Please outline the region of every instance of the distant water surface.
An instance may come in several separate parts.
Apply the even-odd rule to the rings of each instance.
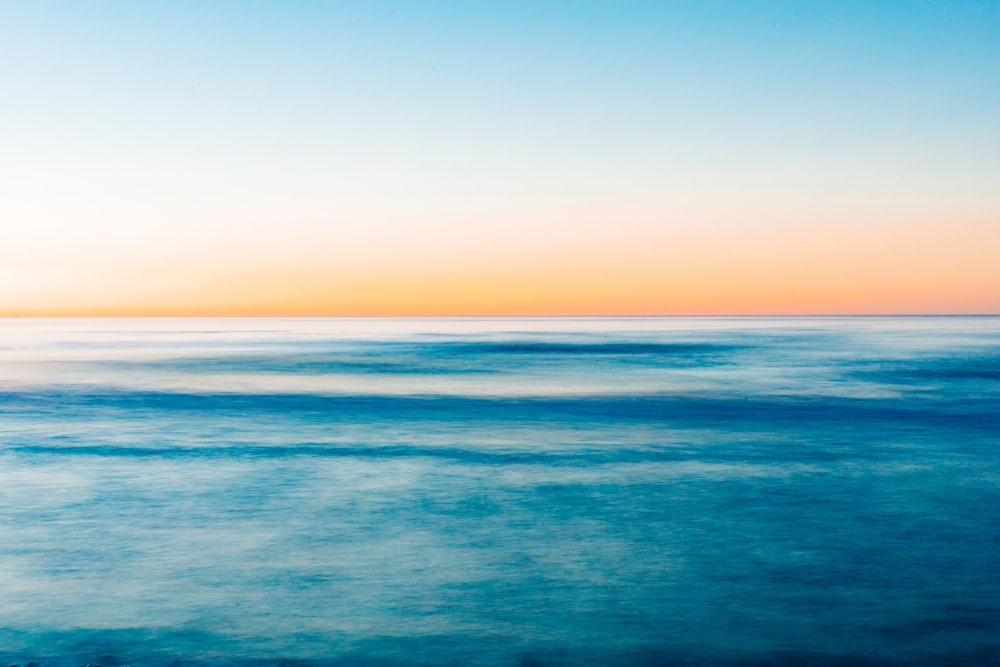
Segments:
[[[929,318],[618,319],[296,319],[0,320],[0,661],[46,667],[208,665],[1000,665],[1000,317]]]

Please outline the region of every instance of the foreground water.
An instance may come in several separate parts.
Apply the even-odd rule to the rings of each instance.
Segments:
[[[0,322],[0,661],[61,665],[454,665],[639,664],[714,665],[1000,665],[1000,318],[855,318],[845,319],[439,320],[11,320]]]

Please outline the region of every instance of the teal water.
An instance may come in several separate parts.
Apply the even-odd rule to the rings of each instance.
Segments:
[[[340,319],[0,320],[0,661],[46,667],[206,665],[1000,665],[1000,317],[917,318],[344,320]]]

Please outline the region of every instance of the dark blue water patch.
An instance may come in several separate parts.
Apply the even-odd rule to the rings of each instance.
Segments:
[[[786,463],[827,464],[844,460],[876,460],[884,457],[884,451],[871,443],[865,452],[849,445],[836,449],[820,444],[812,446],[761,446],[731,447],[727,453],[721,447],[697,448],[678,446],[655,449],[614,446],[582,451],[502,451],[480,448],[429,447],[415,446],[334,446],[326,445],[236,446],[232,445],[203,447],[177,446],[152,447],[148,446],[120,446],[94,443],[85,445],[12,445],[3,447],[3,451],[30,455],[111,457],[135,459],[153,458],[174,459],[208,459],[231,458],[252,459],[327,458],[347,458],[386,461],[396,459],[434,459],[468,465],[590,466],[612,464],[673,463],[695,461],[704,464],[761,464]]]
[[[992,395],[959,399],[861,399],[830,397],[713,397],[646,394],[544,397],[488,397],[425,395],[335,395],[301,394],[196,393],[137,391],[58,390],[0,393],[0,412],[22,414],[26,411],[59,415],[74,413],[83,417],[87,410],[118,410],[133,413],[186,412],[244,416],[305,414],[332,422],[417,419],[474,423],[478,420],[555,421],[632,421],[683,425],[726,424],[728,428],[781,429],[810,424],[850,428],[874,427],[880,424],[901,424],[916,428],[945,428],[967,430],[1000,430],[1000,398]]]
[[[426,343],[370,342],[363,344],[351,342],[319,343],[290,350],[275,349],[266,353],[230,353],[219,355],[178,356],[166,359],[128,360],[101,360],[84,364],[93,369],[117,370],[121,369],[209,374],[216,373],[294,374],[368,374],[441,375],[503,372],[512,362],[516,367],[526,362],[549,365],[575,362],[577,357],[611,357],[623,363],[639,363],[677,367],[700,366],[722,363],[725,355],[747,347],[743,345],[710,343],[613,342],[519,341],[454,341]]]
[[[486,354],[497,355],[520,354],[539,355],[627,355],[687,356],[725,353],[747,348],[747,345],[689,342],[581,342],[516,340],[512,341],[455,342],[444,344],[439,351],[475,355]]]
[[[150,649],[161,644],[183,646],[187,638],[183,632],[159,632],[137,629],[125,629],[116,631],[79,631],[72,636],[53,635],[54,645],[79,644],[81,648],[104,644],[125,648],[114,654],[83,650],[71,653],[0,653],[2,659],[22,665],[33,662],[42,667],[78,667],[82,665],[113,667],[126,663],[134,667],[458,667],[479,666],[502,667],[628,666],[643,667],[987,667],[1000,664],[1000,649],[992,647],[968,647],[964,649],[916,651],[909,648],[869,655],[848,648],[837,652],[785,649],[739,653],[722,646],[668,649],[655,645],[612,647],[595,645],[559,646],[554,642],[532,642],[510,638],[437,635],[405,639],[389,636],[366,642],[364,647],[331,649],[328,657],[258,657],[251,653],[236,650],[227,656],[225,648],[233,644],[226,636],[199,636],[200,642],[220,649],[207,657],[202,650],[189,654]]]
[[[960,355],[935,356],[918,359],[888,360],[869,362],[862,367],[853,371],[853,376],[880,379],[884,381],[904,383],[914,380],[928,380],[945,382],[956,381],[988,381],[992,383],[1000,383],[1000,354],[995,349],[967,351]],[[1000,387],[993,385],[999,393]]]

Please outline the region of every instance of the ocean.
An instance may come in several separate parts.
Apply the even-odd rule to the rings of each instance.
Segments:
[[[1000,665],[1000,317],[860,317],[848,318],[395,319],[0,319],[0,662],[56,667],[408,665]]]

